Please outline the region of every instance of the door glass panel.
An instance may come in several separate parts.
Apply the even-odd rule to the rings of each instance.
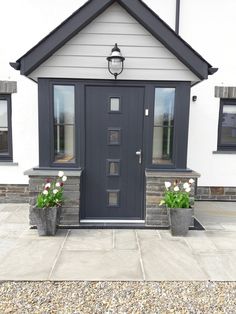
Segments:
[[[223,108],[222,122],[221,137],[221,144],[229,145],[231,144],[235,145],[236,143],[236,105],[224,105]]]
[[[120,174],[120,161],[118,160],[108,160],[108,176],[119,176]]]
[[[152,158],[153,164],[170,164],[174,161],[172,159],[173,157],[173,147],[174,125],[174,115],[175,93],[175,88],[156,88],[155,91],[154,117],[153,143],[153,153]]]
[[[115,207],[119,206],[119,191],[117,190],[112,190],[108,191],[108,206],[111,207]]]
[[[66,85],[54,85],[54,145],[55,163],[75,163],[75,101],[75,90],[74,86]]]
[[[110,111],[113,112],[120,112],[120,98],[110,98]]]
[[[7,100],[0,100],[0,154],[7,154],[9,149],[8,148],[8,120],[7,105]]]
[[[108,132],[108,144],[111,145],[120,145],[120,129],[109,129]]]

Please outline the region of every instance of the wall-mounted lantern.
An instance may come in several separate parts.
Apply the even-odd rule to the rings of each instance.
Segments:
[[[111,52],[111,54],[108,58],[107,56],[108,64],[108,69],[111,74],[114,75],[115,79],[117,79],[117,76],[122,73],[122,72],[124,68],[124,62],[125,58],[123,57],[119,48],[118,47],[117,42]]]

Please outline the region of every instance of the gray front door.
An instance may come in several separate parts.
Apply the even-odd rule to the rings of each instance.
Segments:
[[[86,154],[85,177],[85,189],[84,208],[82,211],[82,219],[114,220],[139,220],[143,219],[143,208],[142,204],[143,196],[143,177],[142,154],[143,129],[144,97],[144,89],[140,87],[87,86],[86,89]]]

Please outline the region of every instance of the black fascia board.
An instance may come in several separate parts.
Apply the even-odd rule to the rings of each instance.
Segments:
[[[93,20],[101,13],[107,9],[115,0],[89,0],[81,7],[71,15],[57,27],[45,37],[35,46],[19,59],[16,63],[20,63],[20,74],[27,76],[41,64],[45,61],[56,51],[61,47],[87,25]]]
[[[209,68],[213,67],[199,54],[186,42],[166,23],[153,11],[141,0],[117,0],[127,12],[131,15],[141,24],[157,39],[170,51],[183,63],[195,74],[202,80],[208,78]]]
[[[211,71],[212,66],[202,57],[188,44],[179,36],[154,12],[141,0],[89,0],[43,39],[17,61],[10,65],[21,71],[21,74],[27,76],[41,64],[45,61],[56,51],[92,21],[100,14],[106,10],[109,6],[115,2],[119,3],[122,7],[142,25],[184,64],[195,74],[202,80],[207,78]]]

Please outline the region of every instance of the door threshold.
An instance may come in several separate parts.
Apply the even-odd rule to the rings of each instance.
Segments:
[[[106,220],[90,219],[83,219],[79,221],[81,222],[79,223],[84,224],[145,224],[145,220]]]

